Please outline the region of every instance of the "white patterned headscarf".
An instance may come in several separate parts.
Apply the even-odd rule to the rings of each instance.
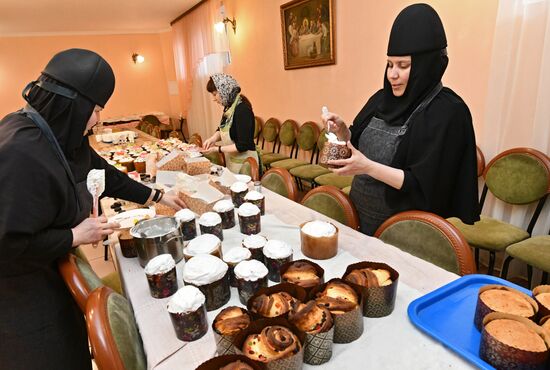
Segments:
[[[232,104],[236,97],[240,92],[240,87],[237,81],[231,76],[226,74],[220,73],[216,73],[211,76],[212,79],[220,97],[221,102],[224,107],[228,107]]]

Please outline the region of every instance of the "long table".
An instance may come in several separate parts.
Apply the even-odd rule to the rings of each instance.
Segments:
[[[465,360],[421,332],[409,322],[406,311],[409,302],[437,288],[458,278],[458,276],[382,242],[378,239],[367,236],[264,188],[266,200],[266,216],[262,216],[262,235],[272,239],[284,240],[294,248],[294,259],[304,258],[300,251],[299,224],[316,219],[331,221],[339,228],[339,253],[330,260],[314,261],[325,269],[325,280],[341,276],[349,264],[362,260],[384,262],[396,269],[400,275],[395,310],[391,315],[383,318],[363,318],[365,330],[360,339],[348,344],[334,344],[332,360],[321,366],[304,365],[304,369],[363,369],[367,368],[386,369],[435,369],[450,368],[454,369],[473,368]],[[170,298],[154,299],[150,295],[145,275],[136,258],[129,259],[122,256],[119,246],[115,244],[116,259],[124,290],[132,305],[147,357],[148,369],[191,370],[215,355],[216,348],[211,325],[220,309],[208,313],[209,329],[205,336],[195,342],[181,342],[176,337],[166,307]],[[237,227],[224,231],[223,251],[239,245],[243,237]],[[236,288],[231,288],[231,300],[225,307],[232,305],[242,306],[239,301]],[[182,287],[181,276],[183,261],[177,265],[178,283]]]
[[[137,135],[134,141],[135,145],[140,145],[146,142],[155,142],[159,140],[159,139],[140,130],[136,128],[127,127],[122,130],[125,131],[134,131]],[[96,141],[96,135],[89,135],[89,142],[91,147],[98,152],[105,150],[109,150],[117,146],[111,143],[105,143],[101,141]]]

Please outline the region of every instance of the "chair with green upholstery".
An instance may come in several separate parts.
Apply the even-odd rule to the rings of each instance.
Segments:
[[[275,154],[276,145],[278,141],[280,126],[280,122],[276,118],[270,117],[264,124],[261,131],[262,137],[261,153],[262,155],[270,152]],[[267,150],[264,150],[265,144],[266,142],[272,144],[272,148],[271,151]]]
[[[327,168],[318,164],[309,164],[307,165],[299,166],[291,169],[290,172],[298,181],[299,187],[303,189],[303,185],[302,185],[304,181],[310,183],[310,187],[312,188],[316,187],[315,178],[331,172]],[[315,162],[318,163],[319,159],[319,153],[321,152],[325,142],[327,141],[325,134],[326,130],[324,128],[319,135],[317,140],[316,157]]]
[[[414,210],[399,213],[386,220],[377,230],[374,236],[389,244],[451,272],[461,275],[476,273],[475,265],[470,246],[457,228],[441,217],[432,213]]]
[[[196,133],[195,133],[191,135],[189,139],[189,144],[193,144],[199,147],[202,147],[202,138],[200,134]]]
[[[480,209],[482,209],[488,190],[497,199],[508,204],[517,205],[527,205],[538,202],[537,206],[531,217],[527,230],[487,216],[482,215],[481,220],[472,225],[465,224],[459,219],[455,217],[447,219],[462,232],[471,246],[475,248],[476,263],[479,269],[479,249],[489,252],[489,259],[488,274],[493,275],[496,252],[504,252],[508,246],[523,241],[530,236],[550,190],[550,159],[543,153],[530,148],[514,148],[501,153],[489,162],[484,171],[483,175],[485,182],[480,201]]]
[[[130,304],[125,298],[106,287],[100,287],[91,293],[86,306],[86,321],[90,343],[95,362],[99,370],[144,370],[148,367],[141,339]]]
[[[284,169],[280,168],[270,168],[262,177],[261,183],[263,187],[268,189],[293,201],[296,201],[298,193],[297,187],[292,177],[288,171]]]
[[[485,168],[485,158],[480,148],[476,145],[476,149],[477,169],[477,175],[478,177],[482,176],[483,173]]]
[[[261,118],[257,116],[255,116],[255,125],[254,138],[256,141],[256,145],[258,145],[259,144],[260,136],[262,130],[263,124],[263,122]]]
[[[319,185],[332,185],[340,189],[343,189],[347,187],[351,187],[353,179],[353,176],[346,176],[338,175],[331,172],[326,174],[319,176],[315,178],[315,182]]]
[[[296,144],[296,138],[298,130],[296,121],[288,119],[281,126],[279,132],[278,147],[275,152],[271,153],[266,153],[261,156],[262,164],[268,168],[270,167],[271,163],[286,159],[292,158],[296,154],[295,149],[297,153]],[[279,153],[281,152],[281,146],[283,146],[290,149],[290,154],[288,155]]]
[[[255,158],[251,157],[248,157],[243,163],[239,172],[239,174],[243,174],[247,175],[251,177],[252,181],[259,181],[260,177],[259,165],[258,164]]]
[[[346,187],[342,189],[341,189],[345,194],[349,196],[351,190],[351,186],[348,186]]]
[[[213,152],[203,153],[203,156],[206,158],[213,164],[221,166],[225,166],[225,158],[223,154],[218,152],[219,151],[211,151]]]
[[[101,286],[108,286],[119,293],[122,293],[120,278],[117,272],[111,273],[101,280],[94,271],[83,253],[79,249],[81,248],[76,248],[73,253],[68,253],[58,260],[58,269],[68,289],[82,311],[85,312],[86,302],[91,292],[95,289]]]
[[[162,125],[162,124],[158,118],[154,115],[146,115],[141,118],[142,122],[143,121],[151,124],[155,126],[157,126]]]
[[[316,146],[319,135],[319,128],[315,122],[308,121],[302,124],[299,130],[297,140],[298,148],[296,152],[295,158],[292,158],[280,160],[271,164],[271,167],[276,168],[282,168],[289,171],[294,168],[305,165],[312,164],[316,153]],[[311,152],[310,160],[309,162],[297,159],[298,151],[306,152]]]
[[[355,230],[359,229],[359,219],[355,208],[348,196],[344,194],[340,189],[330,185],[328,186],[321,186],[311,190],[303,197],[301,204],[341,223]]]

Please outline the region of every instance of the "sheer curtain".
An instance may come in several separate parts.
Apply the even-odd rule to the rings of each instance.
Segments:
[[[481,140],[478,144],[484,153],[488,161],[502,151],[516,147],[531,147],[548,155],[550,151],[550,0],[503,0],[499,2],[491,64],[485,121]],[[483,213],[519,226],[526,228],[534,209],[534,205],[527,210],[523,207],[506,206],[488,197]],[[533,235],[547,234],[550,226],[550,200],[544,208],[534,230]]]

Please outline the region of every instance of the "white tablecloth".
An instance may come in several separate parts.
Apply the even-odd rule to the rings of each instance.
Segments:
[[[314,261],[325,269],[325,280],[341,276],[349,264],[362,260],[385,262],[397,270],[400,276],[395,310],[390,316],[383,318],[364,318],[365,331],[359,339],[349,344],[334,344],[332,360],[320,366],[304,365],[304,369],[363,369],[367,367],[381,369],[451,369],[472,368],[467,362],[415,328],[409,321],[406,311],[409,303],[420,296],[459,277],[376,239],[364,235],[333,221],[340,229],[338,256],[328,260]],[[154,299],[150,295],[145,275],[136,258],[128,259],[122,256],[118,244],[115,249],[119,269],[126,294],[131,303],[142,338],[149,369],[194,369],[201,363],[215,355],[215,343],[211,327],[206,335],[197,341],[188,343],[180,341],[176,338],[166,307],[168,299]],[[278,239],[287,241],[294,249],[294,260],[304,258],[300,251],[299,223],[315,219],[328,219],[322,215],[265,189],[267,215],[262,217],[262,234],[271,239]],[[241,244],[242,237],[237,227],[224,231],[223,252]],[[231,288],[231,299],[228,305],[240,305],[236,288]],[[209,326],[221,309],[208,313]],[[182,285],[181,276],[183,261],[177,267],[179,284]]]

